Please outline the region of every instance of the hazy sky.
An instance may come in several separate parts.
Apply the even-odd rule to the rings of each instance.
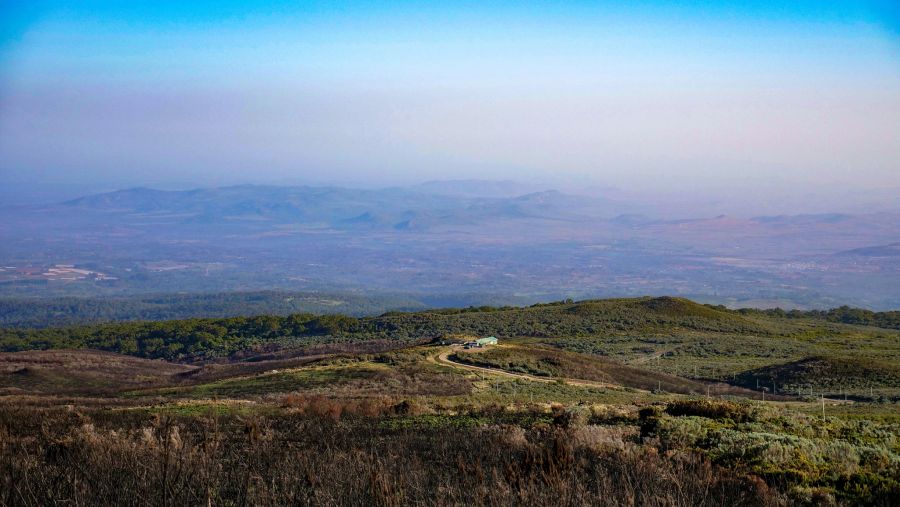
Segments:
[[[429,2],[77,1],[0,1],[0,183],[8,188],[68,186],[75,188],[280,181],[384,185],[435,179],[496,178],[616,187],[623,190],[764,193],[770,197],[791,188],[853,189],[853,196],[900,187],[900,7],[896,1],[831,1]]]

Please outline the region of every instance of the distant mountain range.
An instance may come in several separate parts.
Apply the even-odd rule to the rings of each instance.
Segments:
[[[405,229],[433,224],[467,224],[500,219],[573,220],[612,216],[616,211],[616,205],[603,199],[570,195],[551,190],[504,197],[473,196],[479,192],[467,192],[468,185],[452,184],[444,191],[435,183],[408,188],[390,188],[382,190],[362,190],[331,187],[282,187],[246,185],[222,188],[170,191],[136,188],[79,198],[46,209],[76,209],[82,212],[101,212],[123,219],[163,219],[180,222],[266,221],[273,223],[298,223],[343,228],[357,226]],[[486,190],[484,194],[501,193]]]
[[[651,205],[606,197],[581,196],[508,182],[482,182],[469,180],[370,190],[333,187],[248,185],[176,191],[136,188],[82,197],[53,205],[0,208],[0,295],[91,295],[173,291],[288,290],[380,290],[426,294],[505,294],[535,301],[548,298],[654,294],[680,294],[704,300],[737,304],[748,301],[758,305],[832,306],[844,304],[881,309],[900,307],[899,212],[743,217],[721,216],[684,219],[655,215]]]
[[[52,206],[44,207],[44,211],[77,209],[82,212],[100,212],[126,220],[153,218],[182,222],[231,222],[238,221],[311,224],[341,228],[358,226],[406,229],[415,224],[471,224],[502,220],[539,220],[568,221],[601,220],[613,225],[633,226],[662,225],[680,228],[698,226],[787,228],[882,222],[898,219],[900,212],[859,216],[836,214],[763,216],[743,219],[722,215],[710,218],[667,220],[661,217],[653,218],[637,211],[641,205],[600,198],[568,194],[553,189],[516,194],[514,190],[528,187],[505,182],[479,183],[476,179],[456,182],[431,182],[407,188],[396,187],[377,190],[300,186],[290,187],[245,185],[219,188],[170,191],[136,188],[83,197]]]

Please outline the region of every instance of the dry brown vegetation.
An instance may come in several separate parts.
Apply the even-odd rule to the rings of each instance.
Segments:
[[[143,359],[106,352],[82,350],[52,350],[48,351],[28,351],[0,354],[0,393],[42,392],[47,393],[112,393],[128,388],[150,387],[170,382],[176,376],[194,371],[197,367],[154,360]]]
[[[145,359],[103,351],[85,350],[34,350],[0,354],[0,395],[6,394],[99,395],[108,396],[130,391],[151,389],[169,386],[189,386],[242,377],[253,377],[267,372],[313,365],[325,360],[334,361],[343,358],[353,361],[356,355],[382,353],[405,345],[396,342],[375,341],[354,343],[323,344],[300,348],[247,351],[229,360],[208,361],[192,365]]]
[[[115,505],[524,505],[775,505],[780,497],[759,479],[718,468],[695,453],[683,452],[664,454],[635,444],[621,433],[584,431],[584,427],[539,424],[530,428],[500,426],[393,429],[377,417],[324,418],[317,414],[270,417],[177,419],[124,414],[4,407],[0,412],[0,505],[102,504]]]
[[[181,373],[177,381],[181,383],[195,384],[240,376],[253,375],[269,371],[306,366],[328,358],[352,357],[361,354],[376,354],[410,346],[408,344],[385,340],[373,340],[364,342],[315,344],[302,347],[284,347],[274,346],[244,350],[227,359],[202,362],[198,368]]]
[[[451,349],[444,346],[401,346],[403,342],[386,340],[283,346],[268,343],[190,366],[89,351],[37,351],[0,355],[0,459],[0,505],[100,504],[137,505],[684,505],[890,504],[900,492],[900,449],[897,418],[886,417],[892,404],[868,404],[853,418],[825,417],[805,404],[762,403],[715,395],[759,396],[743,388],[722,385],[706,400],[704,382],[656,371],[647,363],[628,365],[594,353],[578,353],[525,337],[460,357],[496,368],[545,376],[542,382],[484,371],[474,372],[433,359]],[[630,388],[579,385],[564,378],[619,384]],[[654,311],[670,311],[670,302],[664,301]]]

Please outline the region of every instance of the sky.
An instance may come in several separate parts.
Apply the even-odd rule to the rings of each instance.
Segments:
[[[816,1],[446,2],[78,1],[0,1],[0,199],[15,204],[70,194],[133,186],[180,187],[254,183],[305,183],[371,187],[444,179],[510,179],[572,189],[705,199],[777,202],[788,212],[897,204],[900,186],[900,5],[894,1]]]

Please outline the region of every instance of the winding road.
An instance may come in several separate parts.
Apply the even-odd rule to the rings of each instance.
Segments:
[[[577,386],[608,389],[613,388],[618,389],[623,387],[619,385],[588,380],[557,377],[541,377],[528,374],[511,372],[497,368],[493,368],[473,365],[451,360],[450,355],[460,348],[457,346],[453,346],[442,351],[437,354],[429,356],[430,360],[435,363],[466,370],[528,380],[537,382],[550,383],[562,381],[567,384]]]

